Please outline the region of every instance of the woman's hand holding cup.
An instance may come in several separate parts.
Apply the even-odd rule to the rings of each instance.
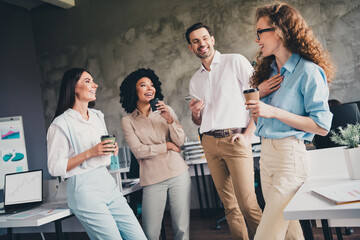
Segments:
[[[247,106],[246,110],[250,110],[250,111],[252,115],[252,109],[254,109],[250,106],[249,105],[257,104],[259,101],[259,90],[255,88],[256,89],[248,89],[243,91],[243,92],[245,99],[245,103]]]
[[[89,155],[88,158],[104,155],[109,155],[116,151],[116,147],[114,147],[118,144],[108,144],[114,142],[110,140],[105,140],[101,142],[95,145],[95,146],[88,150],[89,151]]]
[[[252,117],[254,117],[254,119],[257,119],[257,117],[271,118],[275,118],[276,112],[276,108],[270,105],[264,103],[260,101],[250,100],[248,101],[246,101],[247,106],[246,109],[251,111]]]
[[[101,136],[101,141],[103,154],[100,155],[108,155],[113,153],[116,156],[118,152],[118,146],[116,141],[115,135],[105,135]]]
[[[160,112],[160,116],[161,116],[166,120],[168,124],[171,124],[173,122],[173,118],[171,117],[170,112],[166,104],[162,101],[158,101],[157,105],[155,106],[157,106],[157,110],[161,111]]]

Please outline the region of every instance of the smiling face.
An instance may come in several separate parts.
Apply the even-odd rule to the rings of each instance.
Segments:
[[[136,90],[138,97],[138,103],[149,104],[149,101],[155,97],[156,90],[151,80],[147,77],[142,77],[144,78],[139,79],[136,84]]]
[[[282,41],[279,37],[275,31],[268,31],[266,32],[262,32],[259,36],[260,40],[256,39],[255,42],[258,43],[264,57],[275,55],[283,45]],[[269,18],[267,17],[262,17],[258,20],[257,25],[257,31],[265,29],[273,28],[269,24]]]
[[[93,80],[92,76],[87,72],[83,72],[80,78],[77,82],[75,88],[75,101],[82,102],[88,102],[95,101],[96,99],[96,91],[98,87],[98,86]]]
[[[215,42],[215,40],[213,36],[211,36],[206,28],[201,28],[191,32],[189,35],[190,43],[188,46],[191,52],[192,52],[198,57],[201,59],[205,59],[213,56],[215,52],[214,46]]]

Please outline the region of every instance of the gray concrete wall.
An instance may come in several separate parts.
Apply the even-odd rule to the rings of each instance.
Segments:
[[[158,0],[154,1],[140,0],[125,1],[113,0],[100,1],[90,0],[76,0],[76,7],[67,10],[46,6],[35,9],[32,13],[36,51],[43,79],[41,84],[46,125],[48,126],[55,110],[60,79],[65,70],[77,66],[89,69],[99,86],[96,107],[104,112],[109,131],[117,135],[120,144],[124,144],[120,124],[121,117],[125,115],[119,103],[119,87],[125,76],[135,69],[142,67],[153,68],[163,83],[165,101],[173,107],[185,129],[187,135],[196,135],[196,127],[191,123],[189,110],[183,98],[188,92],[189,79],[200,65],[198,59],[188,51],[184,35],[185,29],[195,22],[201,21],[211,26],[214,30],[217,49],[223,53],[235,52],[245,55],[249,60],[253,60],[258,49],[254,41],[254,16],[256,7],[264,4],[269,1],[235,0],[214,0],[210,1],[192,0]],[[347,102],[360,100],[359,94],[360,15],[360,2],[356,0],[349,1],[327,0],[292,0],[288,2],[299,9],[322,43],[331,53],[337,68],[337,76],[331,87],[331,97]]]

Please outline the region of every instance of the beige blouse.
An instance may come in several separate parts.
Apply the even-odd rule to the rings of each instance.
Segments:
[[[151,110],[148,117],[141,114],[137,109],[133,112],[125,117],[122,118],[122,129],[127,143],[137,159],[140,167],[140,185],[143,186],[154,184],[180,175],[188,169],[188,167],[181,155],[177,152],[171,150],[167,150],[166,142],[171,142],[180,147],[184,143],[185,137],[184,131],[171,107],[167,106],[174,121],[172,124],[167,124],[166,120],[157,113],[153,113]]]

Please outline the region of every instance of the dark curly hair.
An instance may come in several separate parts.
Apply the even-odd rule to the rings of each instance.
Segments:
[[[129,74],[123,81],[120,87],[120,102],[122,106],[127,113],[132,113],[137,107],[138,96],[136,90],[136,84],[138,80],[144,77],[145,77],[149,78],[152,82],[156,90],[155,97],[156,98],[160,98],[158,99],[163,100],[164,97],[162,93],[161,87],[162,83],[159,80],[159,78],[152,69],[149,69],[141,68]]]
[[[334,69],[328,52],[324,50],[320,42],[315,37],[311,28],[307,24],[299,12],[291,6],[285,3],[280,2],[276,2],[273,4],[264,6],[257,9],[256,14],[256,22],[263,17],[268,17],[268,22],[278,35],[283,42],[284,46],[290,51],[298,54],[305,59],[313,62],[321,67],[325,72],[328,82],[330,82],[334,75]],[[272,55],[264,58],[261,51],[259,51],[256,59],[257,65],[256,63],[254,75],[251,78],[251,82],[253,86],[257,86],[262,82],[270,77],[271,71],[270,64],[274,61],[275,57]]]

